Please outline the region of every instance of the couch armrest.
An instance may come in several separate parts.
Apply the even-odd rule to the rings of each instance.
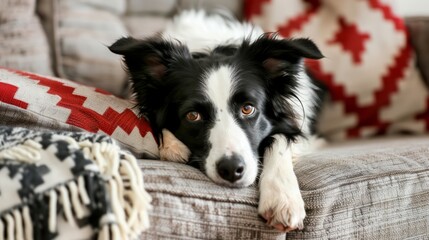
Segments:
[[[406,18],[406,24],[408,28],[410,33],[411,41],[415,50],[417,58],[417,63],[418,67],[427,86],[429,86],[429,27],[429,16],[424,17],[412,17]]]

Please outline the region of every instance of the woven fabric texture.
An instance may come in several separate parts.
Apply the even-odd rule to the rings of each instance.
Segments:
[[[295,169],[306,205],[307,217],[304,223],[306,229],[288,234],[287,239],[404,239],[408,238],[421,239],[428,239],[429,229],[429,137],[407,137],[409,138],[385,139],[355,142],[328,148],[308,156],[297,162]]]
[[[321,50],[325,58],[317,61],[311,60],[306,61],[308,68],[313,76],[324,84],[329,91],[329,98],[324,105],[318,120],[317,130],[324,138],[334,141],[341,141],[346,139],[371,137],[377,135],[396,134],[402,132],[423,134],[429,132],[429,93],[415,64],[415,57],[406,26],[403,18],[396,13],[394,7],[395,1],[374,0],[318,1],[297,0],[289,1],[257,0],[249,0],[247,8],[248,17],[254,22],[261,25],[266,31],[278,31],[282,37],[307,37],[313,40]]]
[[[332,146],[305,157],[296,163],[295,169],[306,206],[307,216],[304,223],[305,227],[302,231],[294,231],[287,234],[287,239],[404,239],[410,237],[421,239],[429,237],[429,145],[429,137],[419,138],[404,138],[357,141],[346,144]],[[285,239],[285,236],[269,229],[257,214],[258,194],[257,188],[231,189],[216,185],[196,169],[176,163],[142,160],[140,164],[143,170],[146,188],[153,198],[153,210],[150,214],[151,227],[140,239]]]
[[[8,67],[18,69],[35,72],[41,74],[52,75],[51,62],[49,52],[49,47],[47,39],[38,17],[34,14],[35,0],[2,0],[0,3],[0,66]]]
[[[139,163],[143,171],[146,189],[152,197],[153,209],[150,213],[151,228],[142,235],[141,239],[247,239],[285,239],[285,234],[279,233],[267,227],[264,221],[259,217],[257,212],[258,196],[256,187],[252,187],[240,189],[233,189],[217,185],[196,169],[182,164],[158,161],[143,160]]]
[[[119,148],[113,139],[103,135],[80,132],[33,131],[29,129],[0,126],[0,183],[0,239],[24,239],[28,240],[67,239],[91,239],[94,234],[96,239],[113,240],[123,240],[134,239],[144,230],[149,227],[149,221],[147,213],[150,208],[150,196],[145,192],[142,175],[134,157],[130,153]]]
[[[52,77],[47,77],[31,73],[0,68],[0,125],[23,126],[34,128],[45,128],[53,130],[80,130],[110,135],[122,145],[133,152],[137,157],[154,158],[158,157],[158,147],[148,122],[143,118],[139,118],[134,102],[116,97],[104,91],[66,80]]]
[[[126,74],[120,63],[120,57],[110,52],[107,47],[116,40],[128,34],[120,17],[125,10],[125,0],[111,0],[107,1],[99,0],[78,1],[72,0],[59,1],[53,0],[38,0],[38,12],[43,20],[42,22],[51,44],[55,70],[57,75],[62,78],[70,79],[106,90],[116,95],[124,96],[128,94],[127,81]]]

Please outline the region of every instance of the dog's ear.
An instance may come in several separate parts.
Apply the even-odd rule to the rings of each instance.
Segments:
[[[309,39],[304,38],[290,39],[278,39],[276,35],[270,34],[265,34],[252,43],[246,42],[240,47],[241,52],[246,54],[250,57],[260,62],[268,73],[273,76],[277,76],[284,73],[286,69],[290,69],[301,63],[301,59],[305,58],[314,59],[319,59],[324,57],[316,45]]]
[[[265,114],[271,119],[275,119],[277,123],[276,127],[271,131],[285,133],[289,139],[293,139],[301,134],[301,125],[298,120],[299,116],[303,116],[301,109],[302,105],[295,105],[295,103],[301,103],[297,87],[301,85],[298,83],[304,79],[300,75],[304,71],[302,58],[317,59],[323,58],[322,54],[315,44],[311,40],[303,38],[295,39],[281,39],[271,34],[266,34],[253,41],[244,41],[242,45],[238,48],[239,59],[248,59],[244,64],[250,64],[259,70],[262,70],[263,75],[259,75],[267,80],[267,94],[268,96],[266,110]]]
[[[169,69],[173,63],[182,59],[191,57],[187,47],[177,42],[168,41],[159,37],[155,38],[149,38],[141,40],[130,37],[126,37],[118,40],[108,48],[112,52],[123,56],[124,61],[130,75],[140,114],[148,118],[152,126],[156,136],[158,136],[158,126],[159,118],[162,118],[166,106],[165,101],[167,97],[165,78],[168,73]]]
[[[141,74],[145,75],[145,80],[161,80],[164,76],[170,63],[180,58],[189,58],[190,56],[189,50],[185,46],[158,38],[150,38],[141,40],[130,37],[125,37],[118,40],[109,47],[109,50],[117,54],[123,55],[125,63],[130,72],[131,75],[138,73],[141,77]]]

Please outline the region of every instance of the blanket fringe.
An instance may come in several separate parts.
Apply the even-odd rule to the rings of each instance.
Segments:
[[[142,174],[135,157],[131,154],[122,150],[114,143],[101,142],[101,143],[88,141],[76,142],[73,138],[65,137],[62,139],[65,140],[72,146],[82,149],[86,157],[93,160],[97,165],[102,175],[106,177],[106,187],[109,193],[111,208],[114,214],[103,218],[100,222],[100,230],[99,239],[121,239],[136,238],[139,234],[150,226],[149,222],[148,211],[151,210],[151,197],[144,189],[144,183]],[[82,184],[78,184],[79,191],[83,190]],[[80,210],[74,210],[75,213]]]
[[[42,145],[35,141],[30,139],[26,140],[22,144],[14,146],[10,148],[0,151],[0,159],[12,159],[30,163],[40,160],[41,155],[40,154],[41,148],[42,150]]]
[[[11,239],[22,240],[33,240],[33,228],[28,206],[23,207],[18,209],[15,209],[7,214],[0,218],[0,240],[7,240]]]
[[[151,210],[151,197],[144,189],[144,184],[142,174],[135,158],[132,154],[121,150],[115,143],[82,141],[78,142],[69,136],[56,136],[56,140],[68,141],[70,149],[82,149],[86,158],[93,160],[102,176],[101,183],[107,191],[108,197],[97,195],[101,187],[91,186],[98,183],[89,183],[86,176],[82,175],[73,180],[47,191],[44,198],[40,200],[47,207],[46,225],[31,219],[41,213],[39,209],[32,209],[27,206],[22,206],[0,217],[0,239],[32,240],[34,231],[40,236],[40,232],[46,231],[54,235],[57,231],[57,226],[58,210],[62,210],[65,219],[71,226],[77,226],[76,220],[89,216],[90,212],[103,198],[111,212],[100,216],[98,236],[98,240],[117,240],[137,238],[140,233],[149,227],[148,211]],[[40,159],[41,145],[32,140],[27,140],[23,144],[0,152],[0,158],[9,158],[29,162]],[[39,228],[48,228],[43,231]]]

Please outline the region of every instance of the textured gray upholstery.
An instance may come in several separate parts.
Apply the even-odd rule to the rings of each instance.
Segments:
[[[359,141],[328,148],[308,156],[297,163],[295,167],[306,206],[307,214],[304,231],[288,234],[288,239],[384,239],[427,238],[429,230],[429,137],[410,137],[408,138],[386,139]]]
[[[296,163],[295,168],[301,188],[307,211],[304,230],[287,233],[287,239],[403,239],[409,237],[426,237],[429,230],[429,137],[403,137],[404,138],[357,141],[346,144],[331,146],[307,156]],[[285,236],[269,229],[257,214],[258,191],[255,187],[240,189],[230,189],[215,185],[199,171],[185,165],[156,161],[140,161],[144,173],[147,190],[152,195],[154,208],[151,214],[151,227],[141,239],[163,238],[228,239],[284,239]]]

